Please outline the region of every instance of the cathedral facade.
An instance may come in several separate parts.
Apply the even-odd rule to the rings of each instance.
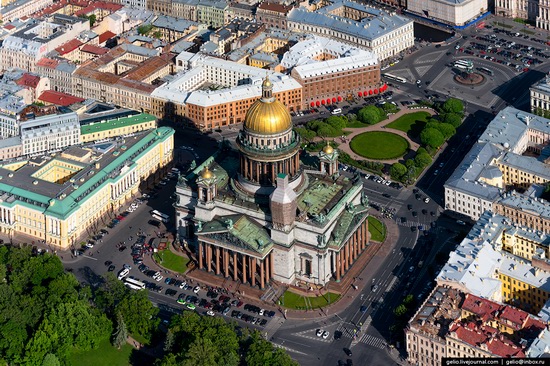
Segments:
[[[328,145],[315,157],[302,155],[299,136],[293,131],[291,118],[286,107],[273,96],[271,81],[266,78],[262,85],[262,97],[251,106],[247,113],[243,127],[236,141],[237,150],[224,147],[179,181],[177,186],[176,221],[179,239],[194,248],[199,269],[263,289],[272,280],[287,284],[294,284],[299,281],[314,285],[325,286],[328,281],[341,279],[368,245],[368,200],[363,191],[362,183],[358,175],[351,179],[338,175],[338,151]]]

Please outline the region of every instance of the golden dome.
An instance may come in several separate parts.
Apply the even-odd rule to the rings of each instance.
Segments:
[[[288,130],[292,127],[291,117],[286,107],[282,103],[272,96],[272,84],[266,76],[262,84],[262,97],[251,106],[247,112],[244,123],[245,129],[252,132],[262,134],[274,134],[281,133]]]
[[[334,151],[333,147],[327,142],[327,145],[323,148],[323,152],[326,154],[332,154]]]
[[[209,171],[208,167],[206,167],[201,176],[204,179],[211,179],[213,177],[213,173],[210,171]]]

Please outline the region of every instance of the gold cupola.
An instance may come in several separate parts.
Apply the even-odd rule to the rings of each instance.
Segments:
[[[327,141],[327,145],[323,148],[323,152],[328,155],[332,154],[334,151],[333,147],[330,145],[329,141]]]
[[[290,114],[284,104],[277,100],[273,95],[272,91],[273,85],[267,75],[262,84],[262,97],[251,106],[247,112],[244,123],[245,130],[254,133],[271,135],[281,133],[291,129],[292,123]]]

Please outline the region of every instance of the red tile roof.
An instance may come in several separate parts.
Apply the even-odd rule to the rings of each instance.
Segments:
[[[99,44],[101,44],[112,38],[116,36],[116,34],[110,31],[107,31],[99,35]]]
[[[521,329],[526,321],[529,317],[528,313],[524,311],[510,306],[506,306],[500,314],[500,318],[505,324],[510,325],[510,324],[516,329]]]
[[[455,321],[450,328],[450,332],[455,332],[458,339],[475,347],[478,347],[482,344],[487,340],[487,336],[482,332],[478,329],[474,323],[469,323],[465,325],[459,322],[460,321]]]
[[[110,49],[106,48],[97,46],[89,44],[85,44],[81,49],[82,52],[86,52],[98,55],[102,55],[110,51],[108,50]]]
[[[73,51],[79,47],[84,44],[82,42],[76,39],[73,39],[68,42],[55,49],[60,55],[64,55],[69,53]]]
[[[25,86],[33,88],[36,88],[40,80],[40,77],[38,76],[25,73],[21,78],[16,81],[16,84],[21,86]]]
[[[278,3],[262,2],[258,7],[258,9],[269,11],[272,11],[286,14],[292,10],[293,6],[286,6]]]
[[[86,99],[76,97],[71,95],[51,90],[42,92],[38,99],[45,102],[61,106],[68,106],[77,103],[83,102]]]
[[[484,321],[486,321],[494,317],[496,311],[501,309],[503,306],[494,302],[476,296],[471,294],[467,294],[463,303],[462,309],[470,312],[477,315]]]
[[[82,9],[81,9],[74,13],[74,16],[88,15],[90,13],[94,12],[96,9],[100,9],[107,10],[111,12],[115,12],[121,9],[123,6],[119,4],[112,3],[100,1],[99,2],[95,2],[91,3],[86,7]]]
[[[46,58],[42,58],[37,62],[37,66],[47,67],[50,68],[54,69],[55,68],[59,65],[59,62],[57,60]]]
[[[15,26],[11,24],[8,24],[3,27],[8,30],[13,30],[11,29],[17,28]]]
[[[499,357],[508,358],[512,357],[519,358],[525,358],[525,354],[521,346],[514,345],[513,342],[501,336],[489,340],[486,344],[489,351],[494,355]]]

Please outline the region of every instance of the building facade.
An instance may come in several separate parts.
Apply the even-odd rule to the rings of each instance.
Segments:
[[[50,156],[4,163],[0,167],[0,192],[2,199],[0,203],[0,231],[12,238],[17,235],[36,240],[43,240],[56,248],[76,250],[78,241],[94,232],[104,217],[112,217],[117,210],[138,191],[140,183],[172,161],[174,130],[163,127],[123,141],[69,148],[54,157]]]
[[[227,278],[263,288],[272,280],[288,284],[305,283],[311,286],[323,286],[331,279],[340,280],[368,245],[367,202],[359,182],[335,177],[338,167],[337,152],[328,145],[320,155],[317,170],[312,170],[303,166],[299,156],[301,139],[293,130],[290,116],[286,107],[273,96],[273,85],[267,78],[262,85],[262,97],[249,108],[242,130],[237,138],[238,153],[227,149],[208,159],[178,183],[176,213],[179,238],[195,248],[199,268]]]
[[[103,119],[99,121],[92,121],[81,125],[81,138],[83,143],[111,139],[115,137],[132,135],[143,131],[153,129],[157,127],[157,118],[151,114],[141,113],[140,114],[114,118],[110,119]]]
[[[268,27],[276,28],[281,29],[287,29],[287,15],[293,8],[292,6],[284,5],[279,3],[271,2],[261,2],[258,6],[256,10],[256,21],[264,24]]]
[[[408,11],[431,20],[435,20],[442,23],[454,26],[463,26],[482,15],[488,11],[488,4],[487,0],[466,0],[462,1],[440,0],[421,0],[419,1],[408,1],[407,6],[407,11]]]
[[[22,154],[26,156],[31,156],[47,152],[59,151],[64,148],[71,146],[79,145],[81,141],[80,136],[80,126],[77,114],[64,108],[59,108],[55,106],[48,106],[36,110],[32,113],[40,113],[40,114],[29,118],[27,113],[20,122],[20,131],[22,147]],[[45,109],[52,112],[41,113]]]
[[[544,115],[550,113],[550,76],[547,76],[538,82],[533,85],[529,88],[530,92],[530,99],[531,113],[539,115]]]

